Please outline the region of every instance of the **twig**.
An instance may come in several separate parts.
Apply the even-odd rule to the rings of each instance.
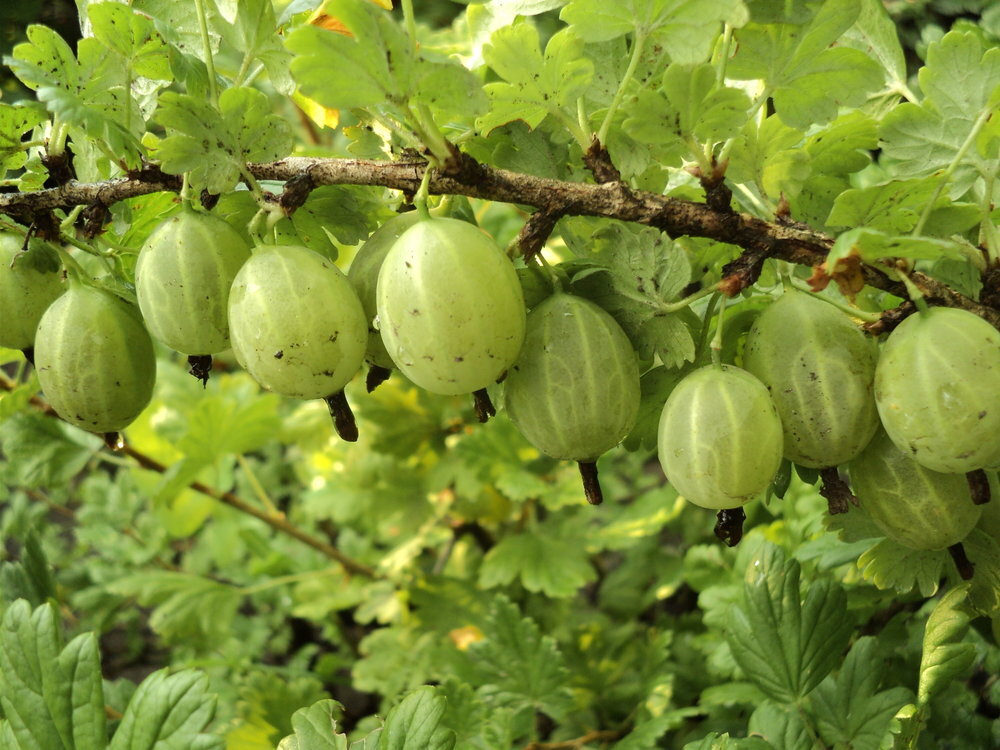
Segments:
[[[630,188],[620,181],[600,184],[570,182],[519,173],[484,165],[466,156],[451,170],[433,175],[428,184],[430,193],[455,195],[536,207],[571,215],[606,217],[656,227],[672,237],[689,236],[716,240],[797,264],[814,266],[824,261],[834,238],[806,227],[766,221],[745,213],[714,210],[709,205]],[[287,181],[307,173],[314,186],[340,184],[382,186],[413,195],[419,187],[427,163],[420,161],[381,162],[364,160],[292,157],[269,163],[247,165],[248,172],[257,179]],[[0,211],[27,223],[50,210],[100,202],[106,205],[135,196],[177,188],[179,180],[148,165],[131,176],[98,183],[72,183],[51,189],[25,193],[0,194]],[[1000,329],[1000,309],[978,303],[945,284],[916,271],[909,276],[930,303],[967,309]],[[903,286],[872,266],[861,265],[866,284],[905,298]]]
[[[347,556],[335,547],[303,531],[279,515],[273,515],[258,509],[232,493],[219,491],[196,481],[189,484],[189,488],[219,501],[241,512],[259,519],[276,531],[291,537],[318,551],[328,558],[336,561],[350,572],[370,578],[381,578],[374,569]],[[132,458],[142,467],[159,473],[165,473],[168,467],[125,443],[122,453]],[[28,401],[37,409],[48,416],[59,417],[52,406],[38,396],[33,396]],[[11,391],[18,387],[14,381],[0,373],[0,390]]]
[[[587,744],[594,742],[611,742],[617,740],[622,736],[620,732],[611,730],[593,730],[580,737],[570,740],[550,742],[532,742],[525,746],[523,750],[579,750]]]

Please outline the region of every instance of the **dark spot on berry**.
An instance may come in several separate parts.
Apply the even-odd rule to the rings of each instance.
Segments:
[[[283,358],[284,354],[283,350],[279,350],[273,354],[274,358],[279,360]]]

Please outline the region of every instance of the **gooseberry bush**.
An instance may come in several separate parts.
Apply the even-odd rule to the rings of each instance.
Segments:
[[[56,29],[33,20],[25,2],[5,9],[0,141],[0,750],[339,749],[895,750],[1000,747],[1000,292],[1000,8],[987,0],[489,0],[131,0],[76,0],[77,21]]]

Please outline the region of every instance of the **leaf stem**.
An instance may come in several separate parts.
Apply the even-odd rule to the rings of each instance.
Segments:
[[[710,344],[712,363],[717,367],[722,367],[721,356],[723,338],[723,330],[724,316],[727,298],[725,295],[720,295],[719,300],[720,300],[719,309],[715,333]]]
[[[402,6],[406,31],[410,41],[411,47],[411,54],[415,63],[417,56],[417,46],[416,23],[412,0],[402,0]]]
[[[218,107],[218,96],[215,70],[210,38],[208,28],[208,20],[205,5],[205,0],[195,0],[196,9],[208,76],[209,94],[212,105]]]
[[[604,143],[615,115],[624,97],[627,86],[632,81],[638,66],[639,61],[644,50],[646,38],[645,31],[638,27],[635,31],[629,64],[620,82],[607,112],[597,134],[597,138],[600,143]]]
[[[428,164],[424,170],[420,185],[414,197],[413,203],[422,220],[428,220],[431,218],[428,207],[429,189],[430,181],[435,170],[434,165]]]
[[[247,479],[255,494],[269,513],[274,516],[283,516],[281,512],[274,504],[269,495],[258,479],[245,457],[242,453],[236,455],[237,462]]]
[[[927,221],[937,201],[954,171],[961,162],[974,142],[979,132],[992,114],[992,110],[986,108],[976,119],[971,130],[952,160],[941,174],[934,193],[925,205],[918,222],[911,233],[912,237],[920,236]]]
[[[249,586],[239,588],[238,590],[241,595],[246,596],[252,595],[273,588],[308,580],[315,578],[334,575],[342,572],[335,568],[327,568],[329,569],[307,571],[305,572],[276,577],[260,583]]]
[[[733,28],[729,23],[725,23],[724,28],[721,47],[717,50],[717,59],[716,82],[719,87],[723,86],[731,48]]]
[[[811,296],[835,307],[850,316],[866,322],[874,322],[882,319],[882,313],[863,311],[857,308],[839,302],[826,296],[813,292],[807,283],[789,275],[787,279],[791,286]]]

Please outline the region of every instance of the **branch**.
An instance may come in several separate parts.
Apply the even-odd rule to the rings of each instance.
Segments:
[[[823,262],[835,239],[804,226],[768,222],[745,213],[715,209],[705,204],[634,189],[617,180],[600,184],[564,181],[515,172],[484,165],[465,155],[446,173],[434,174],[429,183],[430,193],[457,195],[534,207],[554,214],[605,217],[654,227],[674,238],[682,236],[706,238],[744,248],[753,266],[767,256],[811,267]],[[292,182],[296,195],[286,202],[291,210],[301,199],[302,186],[341,185],[382,186],[412,195],[419,188],[426,164],[423,160],[381,161],[292,157],[273,162],[248,165],[248,172],[258,179]],[[60,187],[28,193],[0,194],[0,212],[30,224],[38,214],[55,209],[98,203],[108,205],[127,198],[159,191],[178,189],[178,177],[161,173],[156,166],[148,166],[130,176],[97,183],[70,183]],[[915,271],[910,277],[930,303],[969,310],[1000,329],[1000,309],[978,303],[928,275]],[[865,283],[906,299],[905,287],[867,264],[862,267]]]
[[[344,568],[352,573],[371,578],[380,578],[375,570],[347,556],[335,547],[301,530],[283,517],[266,513],[230,492],[221,492],[199,482],[192,482],[188,487],[223,503],[243,513],[259,519],[276,531],[291,537],[318,551],[328,558],[340,563]],[[165,473],[168,468],[151,457],[126,444],[121,452],[133,458],[141,467],[160,473]],[[46,415],[58,418],[58,415],[49,403],[37,396],[32,396],[29,401],[31,405]],[[12,391],[18,386],[15,381],[0,373],[0,390]]]

